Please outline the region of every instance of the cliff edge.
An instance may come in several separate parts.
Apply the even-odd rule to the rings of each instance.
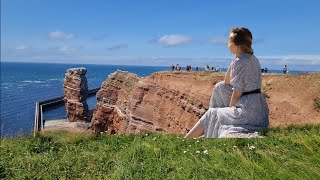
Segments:
[[[144,78],[139,77],[132,73],[121,71],[117,71],[110,76],[102,85],[101,89],[97,94],[97,103],[94,109],[91,128],[96,132],[106,132],[110,134],[122,134],[137,133],[143,131],[149,131],[165,133],[173,133],[184,134],[193,127],[193,126],[206,111],[208,107],[213,86],[224,79],[224,73],[196,72],[157,72]],[[263,76],[262,91],[266,94],[270,112],[270,127],[285,126],[293,124],[311,124],[320,123],[320,113],[315,109],[313,100],[320,96],[320,74],[306,75],[277,75],[272,74]]]

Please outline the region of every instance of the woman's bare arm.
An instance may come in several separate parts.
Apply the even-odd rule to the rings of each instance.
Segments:
[[[233,91],[231,98],[231,100],[229,106],[230,107],[235,106],[238,101],[242,95],[242,93],[241,92]]]
[[[224,79],[225,84],[230,84],[230,75],[231,69],[231,65],[230,65],[225,76],[225,81]]]

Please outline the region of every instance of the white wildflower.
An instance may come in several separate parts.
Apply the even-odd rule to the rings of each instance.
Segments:
[[[204,150],[203,152],[204,154],[208,154],[208,150]]]
[[[199,143],[199,140],[197,140],[196,143]]]
[[[188,152],[186,151],[182,152],[184,153]]]
[[[196,151],[197,154],[201,153],[199,152],[201,151]]]
[[[103,132],[100,132],[100,134],[103,134]]]
[[[237,148],[237,146],[233,146],[233,148]]]
[[[188,146],[191,147],[191,145]]]
[[[148,134],[145,134],[145,136],[148,136]]]
[[[154,137],[153,140],[156,140],[156,137]]]
[[[255,149],[255,146],[249,146],[250,151],[251,150]]]

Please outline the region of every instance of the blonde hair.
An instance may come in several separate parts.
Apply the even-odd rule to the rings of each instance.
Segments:
[[[230,35],[229,40],[235,44],[236,45],[240,47],[244,53],[252,54],[254,53],[252,47],[251,48],[252,42],[252,34],[247,28],[241,27],[235,27],[230,30]]]

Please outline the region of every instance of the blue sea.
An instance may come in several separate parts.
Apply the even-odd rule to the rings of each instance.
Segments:
[[[88,85],[89,89],[100,87],[102,82],[104,82],[110,74],[117,70],[122,70],[132,72],[142,77],[147,76],[156,71],[161,71],[170,70],[171,67],[139,66],[109,65],[69,64],[37,63],[21,63],[1,62],[1,137],[9,137],[19,135],[27,135],[31,134],[33,130],[35,110],[35,104],[36,102],[60,96],[63,96],[63,82],[65,73],[68,68],[81,67],[87,68],[87,72],[86,76],[88,81]],[[57,109],[49,111],[44,114],[44,119],[64,118],[66,114],[64,106]],[[94,108],[96,101],[96,97],[92,96],[87,101],[90,109]],[[270,70],[269,72],[278,73],[283,73],[280,71],[274,71]],[[293,71],[292,73],[299,73],[299,71]]]
[[[4,137],[20,135],[27,135],[31,134],[33,130],[35,110],[35,104],[36,102],[60,96],[63,96],[63,82],[65,73],[68,68],[81,67],[85,67],[87,71],[88,88],[91,89],[101,87],[102,82],[104,82],[110,74],[117,70],[122,70],[132,72],[142,77],[147,76],[154,72],[159,71],[169,70],[169,67],[149,67],[145,66],[101,65],[75,64],[62,64],[40,63],[17,63],[1,62],[1,137]],[[49,111],[44,114],[44,119],[62,118],[66,116],[64,107],[57,108],[59,109]],[[96,97],[92,96],[87,101],[90,109],[94,108],[96,101]]]

